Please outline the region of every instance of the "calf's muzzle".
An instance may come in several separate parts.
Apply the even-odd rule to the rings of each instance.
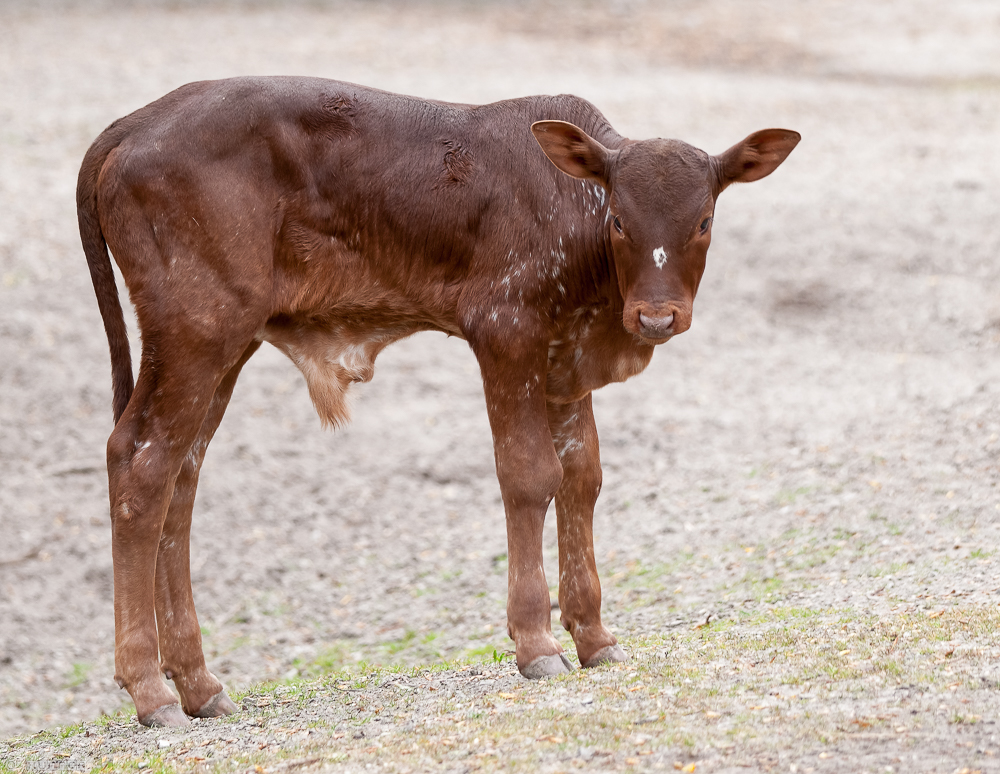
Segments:
[[[692,317],[690,304],[680,300],[662,301],[654,301],[644,300],[627,303],[623,319],[624,327],[630,332],[639,336],[651,344],[663,343],[689,329]]]
[[[673,335],[675,331],[673,330],[674,314],[670,313],[664,316],[649,316],[640,312],[639,319],[641,336],[651,339],[664,339]]]

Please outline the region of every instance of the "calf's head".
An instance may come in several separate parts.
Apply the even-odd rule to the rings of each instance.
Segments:
[[[789,130],[769,129],[756,132],[718,156],[711,156],[679,140],[629,141],[618,150],[610,150],[571,123],[559,121],[539,121],[530,128],[547,157],[562,171],[575,178],[595,180],[609,192],[608,239],[624,304],[623,327],[650,343],[660,343],[690,328],[693,302],[704,270],[717,197],[730,183],[755,181],[766,176],[781,164],[798,142],[801,135]]]

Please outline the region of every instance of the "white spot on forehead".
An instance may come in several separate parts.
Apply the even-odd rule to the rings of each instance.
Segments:
[[[654,250],[652,256],[657,268],[662,269],[667,262],[668,256],[662,245]]]

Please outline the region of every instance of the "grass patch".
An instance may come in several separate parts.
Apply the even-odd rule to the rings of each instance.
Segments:
[[[27,754],[42,762],[63,751],[96,750],[89,772],[149,771],[173,774],[195,770],[211,774],[299,767],[433,771],[457,768],[525,772],[546,769],[638,770],[689,766],[710,759],[731,766],[757,766],[780,750],[789,760],[812,759],[821,751],[847,750],[857,737],[870,750],[873,733],[886,735],[879,748],[929,726],[938,734],[985,733],[997,686],[978,677],[995,660],[1000,608],[977,605],[934,612],[912,610],[881,617],[852,609],[779,606],[737,611],[730,619],[623,639],[630,661],[538,682],[520,680],[503,651],[479,645],[472,659],[421,666],[376,666],[363,662],[338,667],[338,651],[320,666],[328,671],[317,676],[261,685],[233,698],[243,706],[240,715],[199,723],[184,739],[171,733],[138,731],[131,713],[8,742],[2,774],[19,770]],[[429,633],[409,632],[400,640],[417,649],[434,641]],[[911,699],[871,699],[893,695],[896,686]],[[162,738],[174,739],[165,751],[157,745]]]
[[[93,665],[81,662],[77,662],[72,665],[71,670],[66,679],[66,686],[69,688],[77,687],[86,682]]]

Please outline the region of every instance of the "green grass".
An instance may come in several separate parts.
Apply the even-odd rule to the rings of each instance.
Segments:
[[[81,662],[77,662],[72,665],[71,670],[66,680],[66,686],[70,688],[76,687],[83,684],[87,679],[93,665]]]
[[[812,487],[805,486],[792,489],[780,489],[775,497],[776,502],[782,506],[794,504],[799,497],[806,495],[813,491]]]
[[[869,573],[870,577],[881,577],[894,576],[912,565],[908,562],[903,562],[895,561],[886,566],[876,566],[871,569]]]
[[[458,765],[485,771],[502,765],[506,771],[569,770],[586,765],[598,770],[643,770],[646,753],[669,750],[668,764],[685,766],[715,754],[732,766],[750,765],[775,751],[834,749],[850,743],[853,734],[879,732],[895,739],[899,727],[915,730],[937,722],[942,707],[947,709],[945,726],[968,734],[994,706],[996,685],[978,678],[994,656],[1000,608],[973,605],[936,612],[909,611],[878,616],[854,609],[778,606],[736,610],[730,619],[623,639],[632,659],[627,662],[532,683],[515,680],[506,652],[480,643],[468,659],[417,666],[375,666],[364,661],[342,665],[339,645],[312,665],[322,674],[258,686],[234,698],[247,708],[240,714],[196,726],[216,740],[270,741],[266,745],[198,762],[198,771],[213,774],[265,770],[308,761],[351,769],[442,770]],[[157,732],[135,731],[133,713],[121,712],[100,724],[88,723],[11,741],[15,753],[72,747],[86,736],[149,741],[147,752],[111,747],[108,756],[90,773],[147,771],[168,774],[191,771],[195,746],[157,749]],[[884,707],[871,709],[871,696],[884,696],[891,687],[918,688],[926,706],[914,715],[921,701],[883,700]],[[434,644],[435,632],[408,632],[396,642],[415,649]],[[369,737],[365,730],[375,725],[407,730]],[[844,711],[845,703],[857,699],[864,712]],[[589,762],[575,759],[580,749],[591,750]],[[17,770],[5,762],[2,774]],[[471,677],[486,669],[486,678]],[[304,728],[313,732],[302,742]]]
[[[297,659],[293,661],[293,667],[298,670],[299,674],[306,677],[313,677],[340,671],[353,662],[350,649],[346,643],[338,641],[329,644],[314,658],[308,661]]]

